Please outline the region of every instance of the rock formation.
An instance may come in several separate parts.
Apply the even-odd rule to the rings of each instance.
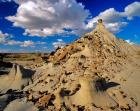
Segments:
[[[26,85],[26,87],[23,87],[23,92],[27,92],[24,97],[28,104],[32,103],[31,108],[34,103],[35,108],[39,108],[34,110],[60,111],[121,111],[139,111],[140,107],[139,105],[140,101],[140,97],[136,91],[139,86],[134,84],[140,83],[138,79],[138,74],[140,71],[139,66],[140,68],[140,48],[135,45],[131,45],[125,41],[121,39],[115,37],[112,33],[107,30],[103,24],[103,20],[99,19],[96,27],[93,31],[88,33],[84,35],[79,39],[63,48],[59,49],[48,57],[48,63],[44,64],[44,66],[37,68],[35,73],[32,77],[33,81],[27,86],[28,79],[24,80],[23,73],[20,66],[12,66],[14,67],[9,74],[8,78],[14,78],[15,81],[10,85],[10,89],[21,89],[21,85]],[[11,104],[17,103],[15,99]],[[131,86],[133,86],[135,90],[131,90]],[[13,107],[10,104],[9,107]]]
[[[13,64],[13,66],[10,71],[8,75],[3,75],[0,79],[0,92],[3,92],[4,93],[10,89],[15,90],[20,90],[24,88],[24,86],[26,86],[32,81],[31,78],[33,74],[33,71],[29,70],[30,69],[25,69],[21,66],[16,64]]]
[[[88,33],[83,36],[78,40],[61,49],[58,49],[54,54],[50,56],[48,61],[50,61],[44,68],[40,74],[41,76],[35,77],[33,84],[31,84],[24,89],[26,91],[31,91],[30,95],[32,95],[31,101],[37,100],[36,105],[39,108],[50,110],[52,108],[57,111],[58,110],[64,110],[62,109],[74,111],[80,110],[78,111],[85,110],[95,111],[106,110],[120,110],[124,109],[128,110],[132,108],[128,105],[130,101],[125,100],[121,95],[117,94],[122,100],[120,101],[125,101],[123,104],[115,98],[108,91],[110,87],[119,86],[120,83],[110,82],[115,78],[117,74],[123,70],[123,66],[127,63],[128,58],[131,57],[131,54],[136,54],[139,48],[137,46],[133,46],[129,44],[123,40],[117,38],[105,28],[101,19],[98,22],[97,27],[92,32]],[[40,101],[45,97],[49,101]],[[116,91],[121,90],[120,88]]]

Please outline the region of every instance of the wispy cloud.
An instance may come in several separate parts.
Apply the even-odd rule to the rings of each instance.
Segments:
[[[15,40],[11,40],[9,34],[5,33],[7,34],[3,34],[0,30],[0,44],[7,45],[19,45],[21,47],[27,47],[32,46],[30,47],[35,47],[35,45],[45,45],[46,43],[47,42],[42,42],[40,41],[34,42],[30,40],[21,41]]]
[[[40,41],[34,42],[30,40],[21,41],[15,40],[11,40],[11,38],[13,35],[7,33],[3,33],[0,29],[0,44],[7,45],[19,45],[21,47],[30,47],[28,46],[34,47],[36,45],[45,45],[46,43],[47,42],[42,42]]]
[[[19,45],[21,47],[27,47],[32,46],[30,47],[35,47],[35,45],[45,45],[46,43],[47,42],[42,42],[40,41],[34,42],[30,40],[21,41],[15,40],[11,40],[12,35],[7,33],[3,33],[0,29],[0,44],[7,45]]]

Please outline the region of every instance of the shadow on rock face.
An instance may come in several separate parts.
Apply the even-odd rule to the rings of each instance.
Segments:
[[[19,66],[20,70],[22,74],[22,78],[31,78],[32,76],[35,72],[35,71],[28,69],[23,68],[22,66]]]
[[[114,82],[110,82],[106,84],[106,90],[109,88],[118,86],[119,85],[121,84]]]
[[[100,91],[104,91],[112,87],[115,87],[121,84],[114,82],[109,82],[107,83],[104,78],[102,78],[97,80],[96,79],[95,86],[97,92]]]
[[[0,75],[5,75],[9,73],[9,71],[7,71],[3,70],[5,71],[0,71]]]
[[[25,95],[23,91],[18,91],[10,89],[5,93],[1,94],[0,95],[0,111],[3,111],[9,103],[13,101],[14,100],[19,99],[25,97]]]
[[[70,96],[71,91],[69,90],[65,90],[63,87],[60,92],[60,94],[62,97],[66,96]]]
[[[12,63],[8,62],[6,62],[0,61],[0,67],[12,68]]]
[[[6,62],[0,61],[0,75],[4,75],[9,73],[11,68],[12,68],[12,63],[8,62]]]

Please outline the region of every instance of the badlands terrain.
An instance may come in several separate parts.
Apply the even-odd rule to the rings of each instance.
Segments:
[[[26,54],[4,55],[4,59],[1,60],[0,65],[0,111],[140,111],[140,46],[130,44],[123,40],[116,37],[106,29],[102,22],[102,20],[98,20],[97,26],[93,31],[88,33],[84,35],[79,39],[68,45],[62,48],[58,49],[54,52],[50,54]]]

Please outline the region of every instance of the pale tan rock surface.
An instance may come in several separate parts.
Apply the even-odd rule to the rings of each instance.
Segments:
[[[26,103],[30,102],[34,104],[35,107],[41,110],[52,111],[140,111],[140,79],[140,46],[132,45],[121,39],[117,38],[111,33],[106,29],[101,20],[99,20],[96,28],[91,32],[84,35],[79,39],[61,49],[58,49],[55,53],[50,55],[48,60],[49,62],[40,67],[36,68],[36,71],[32,77],[32,83],[27,79],[22,78],[21,75],[24,74],[20,71],[20,67],[16,68],[18,74],[17,76],[13,75],[16,72],[12,69],[7,78],[7,76],[0,77],[3,82],[10,78],[14,77],[17,80],[10,84],[10,89],[20,89],[20,86],[24,84],[25,86],[22,91],[25,93],[23,95],[26,99]],[[0,89],[8,88],[8,85],[0,84]],[[15,105],[17,103],[11,102],[6,109]],[[25,84],[29,81],[29,85]],[[11,72],[13,72],[12,74],[10,75]],[[23,107],[26,105],[22,105]]]

